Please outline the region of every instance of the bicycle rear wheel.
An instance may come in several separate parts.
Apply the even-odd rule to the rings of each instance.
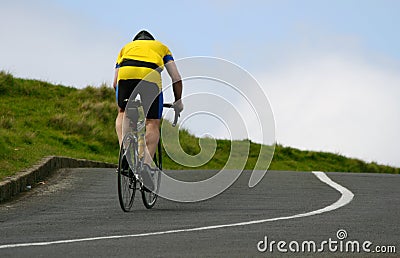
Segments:
[[[131,168],[129,165],[128,160],[130,158],[131,154],[135,155],[134,142],[132,135],[128,133],[124,138],[121,147],[119,155],[118,174],[118,192],[119,202],[121,207],[124,212],[129,212],[132,207],[135,195],[137,181]]]
[[[147,209],[151,209],[155,204],[157,200],[158,196],[157,193],[159,189],[161,178],[162,158],[162,154],[161,139],[160,139],[157,150],[153,158],[153,160],[156,165],[158,169],[155,170],[153,175],[153,179],[155,183],[155,187],[154,191],[150,191],[143,186],[141,191],[142,195],[142,199],[144,204]]]

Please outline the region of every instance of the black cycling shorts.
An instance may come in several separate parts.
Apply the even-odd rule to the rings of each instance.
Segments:
[[[125,110],[126,104],[128,99],[135,99],[138,94],[139,94],[147,119],[160,119],[162,115],[163,105],[163,97],[162,93],[156,83],[154,83],[138,79],[129,79],[127,80],[119,80],[116,91],[116,97],[118,105],[121,109]]]

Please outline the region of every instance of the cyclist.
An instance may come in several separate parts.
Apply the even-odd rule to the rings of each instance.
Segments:
[[[178,70],[171,53],[167,46],[156,40],[147,30],[141,30],[133,39],[133,41],[125,45],[121,50],[117,58],[113,86],[116,91],[116,95],[119,111],[116,120],[116,130],[120,146],[121,146],[123,137],[123,120],[126,104],[126,99],[129,99],[132,93],[136,96],[139,93],[146,116],[146,133],[145,138],[147,151],[145,151],[144,162],[144,177],[149,174],[151,168],[152,158],[155,153],[159,139],[160,120],[162,113],[163,101],[161,75],[161,71],[165,67],[173,83],[173,90],[175,99],[174,106],[179,113],[183,110],[183,105],[181,99],[183,85]],[[143,178],[146,181],[150,179]]]

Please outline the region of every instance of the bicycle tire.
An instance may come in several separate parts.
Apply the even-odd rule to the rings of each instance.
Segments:
[[[129,153],[129,150],[133,151],[133,155],[136,155],[136,152],[134,151],[135,145],[133,138],[131,134],[127,134],[122,142],[122,143],[119,155],[118,172],[118,193],[119,201],[121,208],[124,212],[129,212],[132,207],[135,195],[137,181],[129,164],[127,160],[127,153]]]
[[[156,202],[158,197],[157,192],[159,188],[160,184],[161,178],[160,172],[162,167],[162,157],[161,138],[158,144],[158,147],[154,156],[153,159],[154,162],[158,168],[158,170],[156,170],[154,175],[155,179],[156,185],[155,191],[150,191],[148,190],[143,186],[141,191],[143,203],[146,208],[150,209],[154,206]]]

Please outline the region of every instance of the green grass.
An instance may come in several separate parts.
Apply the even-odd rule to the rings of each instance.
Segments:
[[[10,74],[5,72],[0,72],[0,180],[35,164],[45,156],[54,155],[65,156],[117,163],[118,151],[118,143],[114,127],[117,111],[115,103],[114,90],[106,85],[81,89],[56,85],[41,81],[15,78]],[[309,171],[313,170],[390,173],[399,173],[400,168],[394,168],[347,158],[337,154],[306,151],[301,151],[293,148],[277,145],[270,169],[279,170]],[[189,162],[193,159],[200,164],[196,169],[219,169],[224,167],[229,156],[231,148],[236,150],[233,155],[238,159],[247,154],[246,144],[250,146],[247,160],[245,164],[245,169],[251,169],[255,166],[261,145],[246,141],[234,141],[220,140],[216,142],[211,139],[204,139],[200,141],[186,130],[180,130],[179,135],[179,140],[184,151],[191,156],[185,157]],[[164,151],[164,169],[187,169],[192,167],[184,166],[174,162]],[[165,125],[166,135],[174,133],[174,129],[169,125]],[[240,163],[235,160],[227,168],[241,167]],[[215,150],[211,160],[207,159],[207,154]],[[200,144],[205,151],[201,153]],[[177,152],[172,147],[171,152]]]
[[[400,168],[390,167],[391,166],[380,165],[375,162],[368,163],[358,159],[346,157],[342,155],[324,152],[306,151],[301,151],[297,149],[280,145],[276,145],[275,154],[270,169],[273,170],[285,170],[304,171],[349,172],[359,172],[382,173],[386,173],[399,174]]]

